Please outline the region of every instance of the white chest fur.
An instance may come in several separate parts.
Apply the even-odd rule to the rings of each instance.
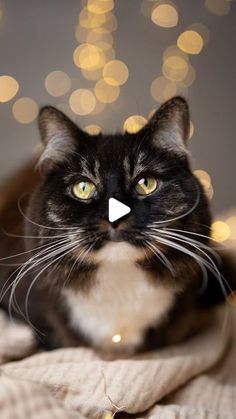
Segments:
[[[120,335],[121,341],[116,345],[120,348],[126,347],[131,349],[136,346],[141,342],[144,329],[149,326],[158,324],[158,323],[171,305],[174,297],[173,292],[165,287],[160,283],[154,285],[143,269],[142,269],[134,263],[141,255],[139,251],[134,247],[124,242],[107,244],[101,251],[97,252],[96,259],[100,264],[96,274],[96,280],[94,285],[88,293],[67,290],[64,293],[69,311],[71,326],[75,329],[81,330],[96,346],[103,348],[108,348],[115,345],[112,340],[113,335]]]

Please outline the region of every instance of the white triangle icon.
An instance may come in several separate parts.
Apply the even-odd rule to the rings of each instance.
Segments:
[[[114,222],[115,221],[127,214],[131,211],[130,207],[122,203],[114,198],[109,198],[109,199],[108,218],[110,222]]]

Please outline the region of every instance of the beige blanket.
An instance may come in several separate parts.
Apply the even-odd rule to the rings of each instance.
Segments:
[[[215,320],[207,331],[178,346],[127,359],[108,361],[100,358],[93,350],[81,348],[75,349],[62,349],[50,352],[34,353],[34,340],[27,326],[12,324],[0,312],[0,363],[0,419],[46,419],[99,418],[110,419],[114,417],[124,418],[128,417],[156,419],[232,419],[236,417],[236,336],[234,322],[236,308],[230,310],[229,308],[221,308],[216,314]]]

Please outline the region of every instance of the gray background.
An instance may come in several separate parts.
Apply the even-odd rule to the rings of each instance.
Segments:
[[[82,127],[92,123],[99,123],[105,130],[114,131],[121,128],[125,119],[130,115],[138,113],[147,116],[150,111],[159,105],[150,95],[150,83],[161,74],[161,57],[165,48],[175,43],[178,35],[190,25],[196,22],[205,24],[209,28],[210,40],[199,55],[190,57],[190,61],[195,68],[197,77],[195,83],[190,87],[188,97],[191,109],[191,116],[195,126],[194,136],[190,141],[190,149],[193,155],[194,168],[206,170],[212,177],[214,189],[213,207],[217,212],[235,205],[236,145],[235,137],[236,127],[235,105],[236,67],[235,47],[236,35],[236,10],[235,3],[231,1],[231,12],[226,16],[217,16],[209,12],[204,5],[204,1],[175,0],[179,15],[179,23],[175,28],[164,29],[157,26],[141,13],[140,8],[142,2],[138,0],[116,0],[114,12],[118,21],[118,28],[113,34],[116,57],[126,62],[129,69],[129,80],[122,88],[119,100],[106,108],[102,114],[95,116],[77,117],[76,120]],[[39,141],[36,122],[26,125],[16,122],[12,114],[12,105],[20,96],[28,96],[34,99],[40,106],[46,104],[58,104],[67,101],[73,89],[94,86],[83,78],[78,68],[73,64],[72,55],[78,43],[75,38],[74,33],[82,5],[80,1],[51,0],[47,1],[29,0],[8,0],[1,3],[3,15],[0,21],[0,74],[7,74],[16,78],[20,86],[17,96],[7,103],[0,103],[0,178],[3,179],[31,155],[32,150]],[[53,70],[64,70],[73,80],[72,90],[62,98],[54,98],[48,94],[44,86],[45,77]]]

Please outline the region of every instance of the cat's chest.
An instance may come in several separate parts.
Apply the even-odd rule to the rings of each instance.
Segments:
[[[96,346],[108,348],[115,345],[121,347],[134,347],[142,342],[143,333],[146,328],[153,325],[157,325],[165,313],[167,312],[173,301],[173,293],[162,285],[154,284],[146,272],[135,263],[135,253],[128,245],[121,248],[118,243],[107,248],[107,258],[102,260],[95,275],[94,284],[88,293],[69,290],[65,292],[66,300],[69,311],[70,324],[75,329],[82,331]],[[120,340],[116,344],[114,340]]]

